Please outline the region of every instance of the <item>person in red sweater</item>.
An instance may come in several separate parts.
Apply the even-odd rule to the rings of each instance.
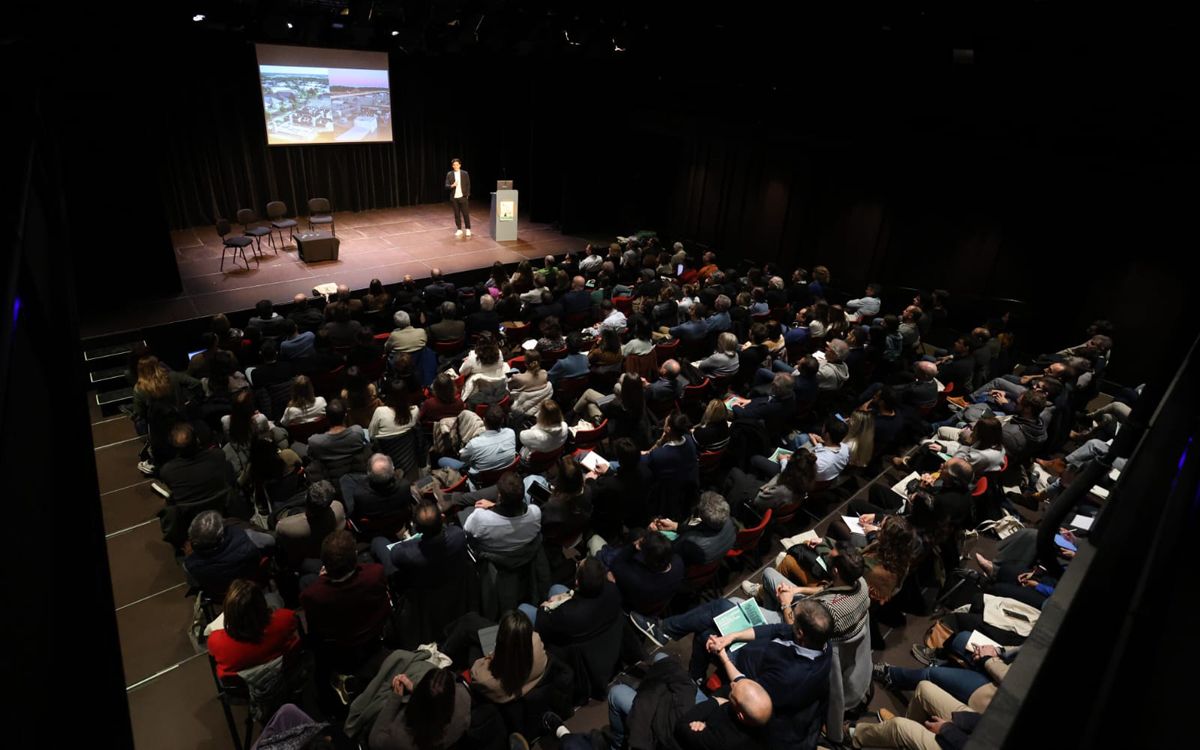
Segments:
[[[384,627],[392,610],[383,566],[376,563],[358,564],[355,539],[349,531],[340,528],[326,536],[321,545],[322,574],[300,593],[300,602],[305,613],[308,632],[318,640],[336,645],[338,651],[353,662],[358,661],[354,655],[365,657],[378,648]]]
[[[297,620],[294,610],[282,608],[273,611],[269,610],[262,589],[253,582],[238,578],[229,587],[224,602],[224,629],[215,631],[209,637],[207,643],[208,651],[216,662],[218,677],[223,678],[236,675],[239,671],[258,666],[299,647],[300,641],[297,631]]]

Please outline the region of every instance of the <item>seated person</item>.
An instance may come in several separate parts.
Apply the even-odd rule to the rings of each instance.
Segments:
[[[795,412],[795,401],[793,376],[786,373],[775,373],[769,387],[767,395],[755,396],[747,404],[736,406],[732,409],[735,419],[759,419],[770,425],[780,425]]]
[[[276,540],[288,564],[297,567],[305,560],[319,559],[322,540],[335,530],[345,528],[345,512],[343,503],[336,499],[337,492],[332,483],[322,480],[311,484],[307,490],[303,512],[280,516],[275,528]]]
[[[500,469],[510,465],[517,456],[515,431],[505,426],[507,418],[502,407],[494,403],[487,410],[484,416],[485,430],[473,438],[462,447],[459,459],[444,457],[438,460],[440,466],[472,474]]]
[[[873,282],[867,285],[863,297],[847,301],[845,305],[847,312],[846,317],[853,322],[861,321],[865,317],[873,317],[878,315],[881,309],[881,301],[879,297],[881,290],[881,284]]]
[[[707,313],[705,306],[701,304],[694,304],[687,311],[688,320],[667,330],[672,337],[679,339],[685,344],[704,340],[709,331],[704,318]]]
[[[761,456],[752,456],[751,465],[757,474],[766,474],[769,478],[764,482],[761,476],[747,473],[736,467],[729,470],[725,482],[725,495],[735,509],[747,504],[760,514],[769,508],[778,509],[803,501],[816,481],[816,455],[808,451],[800,451],[791,456],[782,466]]]
[[[399,310],[392,315],[395,327],[385,342],[385,354],[390,358],[394,352],[416,352],[424,348],[428,341],[428,335],[425,329],[412,326],[409,313],[403,310]]]
[[[852,726],[849,745],[854,748],[917,748],[935,750],[950,748],[956,750],[965,746],[981,715],[930,681],[922,681],[917,684],[913,698],[909,701],[905,716],[898,717],[884,711],[879,712],[880,723],[860,721]]]
[[[467,548],[466,532],[458,525],[444,526],[442,514],[437,505],[432,503],[417,505],[413,515],[412,535],[399,542],[382,537],[373,538],[371,548],[375,558],[381,562],[388,577],[398,572],[405,573],[405,578],[416,577],[431,569],[452,568],[451,562],[466,554]]]
[[[443,418],[456,417],[464,408],[464,404],[458,396],[453,378],[449,374],[442,372],[435,378],[430,388],[432,395],[421,403],[417,418],[420,423],[431,423]]]
[[[708,377],[731,377],[737,374],[739,369],[739,351],[740,347],[737,337],[731,332],[722,332],[717,339],[716,352],[706,358],[694,363],[701,373]]]
[[[628,528],[645,527],[650,520],[647,509],[647,501],[653,478],[637,445],[630,438],[618,438],[612,443],[616,459],[607,466],[600,465],[595,472],[589,473],[585,478],[590,487],[593,507],[592,520],[593,530],[602,537],[615,539],[620,535],[622,525]]]
[[[679,554],[685,565],[704,565],[720,560],[733,545],[737,535],[736,527],[730,516],[730,508],[724,497],[715,492],[705,492],[700,495],[696,508],[696,517],[687,521],[682,525],[670,519],[662,518],[655,519],[650,526],[651,530],[675,532],[677,536],[673,543],[673,549]]]
[[[824,700],[828,690],[831,652],[827,645],[832,628],[832,617],[825,603],[812,599],[801,599],[792,606],[793,624],[766,624],[722,636],[718,634],[712,618],[734,605],[726,599],[710,602],[689,612],[659,622],[634,613],[631,618],[639,629],[654,641],[661,643],[693,633],[693,651],[689,672],[694,679],[702,679],[706,673],[710,654],[717,656],[728,675],[730,666],[761,685],[771,699],[774,710],[773,717],[767,727],[769,747],[813,746],[805,743],[813,741],[823,719]],[[729,656],[725,650],[735,642],[746,642],[744,646]]]
[[[409,482],[397,475],[391,458],[385,454],[376,453],[369,458],[367,475],[348,474],[341,477],[340,484],[345,511],[352,518],[377,518],[398,516],[410,511],[415,499]]]
[[[380,709],[369,734],[369,747],[373,750],[415,750],[419,748],[454,748],[471,726],[471,690],[448,669],[436,668],[427,672],[415,686],[406,674],[400,673],[392,679],[392,690]],[[408,701],[403,700],[405,695],[411,696]]]
[[[379,646],[384,627],[392,611],[383,566],[375,563],[358,564],[355,539],[349,531],[341,529],[328,535],[321,544],[321,560],[323,564],[319,577],[300,592],[300,602],[305,614],[308,633],[341,651],[358,651],[362,657]]]
[[[494,653],[486,654],[473,664],[470,670],[471,688],[481,697],[494,703],[504,704],[524,697],[538,684],[546,672],[549,660],[541,639],[527,616],[518,610],[513,610],[504,614],[500,620]]]
[[[524,484],[516,472],[505,472],[497,482],[497,501],[478,500],[474,508],[463,523],[463,530],[470,540],[472,548],[480,551],[501,554],[521,549],[535,539],[541,532],[541,509],[536,505],[526,505]]]
[[[650,612],[659,610],[675,595],[683,581],[685,568],[681,557],[673,551],[670,541],[662,534],[656,531],[648,531],[637,535],[630,544],[620,547],[604,546],[597,556],[608,568],[621,592],[624,609],[636,612]]]
[[[577,544],[588,527],[592,514],[591,486],[585,484],[583,469],[571,456],[562,456],[557,461],[550,496],[542,505],[542,534],[547,545],[556,544],[566,547]]]
[[[574,591],[558,584],[551,586],[547,600],[536,608],[528,603],[520,605],[520,610],[526,614],[546,644],[554,646],[567,646],[588,641],[603,634],[622,616],[620,593],[615,584],[608,580],[604,566],[595,557],[584,557],[576,568]]]
[[[728,445],[730,436],[729,427],[729,421],[732,415],[725,403],[719,399],[712,399],[708,403],[700,422],[692,431],[692,435],[695,440],[700,451],[717,451],[725,449]]]
[[[673,359],[669,359],[659,368],[659,378],[645,389],[645,397],[647,401],[653,401],[657,402],[678,400],[681,396],[684,388],[688,383],[681,373],[681,368],[679,362]]]
[[[311,379],[305,375],[297,375],[292,382],[292,388],[291,397],[285,409],[280,423],[285,426],[292,424],[299,424],[314,421],[325,415],[327,404],[324,397],[315,395]]]
[[[215,660],[218,679],[236,675],[239,671],[259,666],[300,647],[296,614],[293,610],[282,608],[270,611],[261,588],[249,580],[239,579],[231,583],[223,603],[223,629],[213,630],[206,643],[209,655]]]
[[[231,466],[220,449],[212,448],[202,449],[197,441],[195,431],[190,423],[181,422],[171,428],[169,440],[176,456],[160,466],[159,475],[171,493],[167,503],[174,505],[216,500],[227,497],[236,480]]]
[[[806,440],[801,437],[801,442],[813,445],[812,451],[816,457],[816,481],[821,482],[830,482],[837,478],[849,463],[850,453],[850,446],[842,442],[848,432],[846,424],[835,416],[830,416],[826,421],[823,435],[809,433]]]
[[[866,623],[867,612],[871,602],[867,582],[863,579],[865,564],[862,552],[850,543],[840,541],[830,551],[825,563],[830,566],[829,577],[810,586],[798,586],[793,584],[781,573],[771,566],[764,570],[762,584],[744,583],[742,587],[746,593],[756,596],[763,609],[764,618],[771,622],[778,618],[789,624],[793,621],[792,608],[793,602],[808,598],[819,601],[825,605],[833,619],[830,637],[835,640],[850,639],[859,634]]]
[[[728,661],[726,673],[730,683],[729,698],[709,698],[701,691],[688,692],[693,685],[682,667],[664,652],[659,652],[637,688],[618,682],[611,687],[608,694],[609,728],[612,749],[619,750],[626,745],[640,747],[679,747],[684,749],[725,750],[756,750],[767,747],[767,737],[763,728],[772,717],[772,701],[760,684],[750,679]],[[563,748],[576,748],[567,743],[572,736],[559,733]]]
[[[346,474],[366,472],[370,446],[366,431],[360,425],[349,425],[346,405],[339,399],[333,399],[326,408],[326,416],[329,426],[326,432],[311,436],[308,442],[309,474],[322,479],[337,480]]]
[[[274,546],[276,540],[271,535],[227,523],[219,511],[209,510],[198,514],[189,525],[183,565],[189,580],[207,592],[220,594],[235,578],[255,575],[266,550]]]
[[[826,343],[824,351],[825,356],[819,367],[817,375],[818,389],[825,391],[838,391],[849,378],[849,370],[844,361],[849,352],[849,347],[844,340],[835,338]]]
[[[580,332],[572,332],[566,338],[567,354],[559,359],[549,370],[548,375],[552,384],[556,387],[563,378],[573,378],[588,374],[590,370],[587,354],[581,352],[583,345],[583,340]]]
[[[694,439],[691,434],[691,426],[686,415],[677,412],[670,415],[664,422],[663,430],[659,439],[646,455],[645,459],[647,467],[657,483],[661,485],[673,482],[679,482],[695,485],[699,482],[698,465],[698,450]]]
[[[512,397],[511,412],[515,413],[514,420],[517,424],[527,416],[537,415],[539,407],[553,395],[553,387],[549,382],[548,373],[541,367],[541,355],[536,349],[525,353],[524,357],[525,371],[514,374],[508,379],[507,388]]]

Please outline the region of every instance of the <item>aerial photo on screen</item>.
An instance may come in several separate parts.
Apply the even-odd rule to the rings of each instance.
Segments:
[[[387,70],[379,70],[260,65],[260,74],[269,145],[289,144],[391,141],[391,112]]]

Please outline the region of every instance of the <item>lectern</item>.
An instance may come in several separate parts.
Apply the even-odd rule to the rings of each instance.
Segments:
[[[491,193],[491,231],[493,239],[500,241],[514,241],[518,239],[518,191],[512,188],[512,180],[503,180],[497,182],[497,189]]]

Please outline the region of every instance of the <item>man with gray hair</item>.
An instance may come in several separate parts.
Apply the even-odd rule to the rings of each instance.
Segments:
[[[188,540],[185,544],[184,570],[192,584],[214,594],[220,594],[235,578],[252,577],[257,571],[260,560],[264,554],[263,549],[273,547],[275,540],[271,535],[227,524],[221,513],[215,510],[208,510],[197,515],[190,524],[188,530]]]
[[[407,480],[397,475],[391,458],[385,454],[375,453],[369,457],[367,475],[351,474],[342,476],[339,482],[347,516],[355,519],[366,518],[395,517],[410,513],[415,497]],[[408,518],[402,518],[403,523],[407,523]]]
[[[673,547],[687,565],[706,565],[720,560],[735,542],[737,529],[730,515],[730,508],[724,497],[716,492],[709,491],[701,494],[696,509],[696,516],[682,524],[667,518],[655,518],[648,527],[652,530],[677,532],[677,536],[673,543]]]
[[[839,390],[849,377],[849,370],[843,360],[849,352],[849,346],[843,339],[832,339],[826,344],[824,353],[825,357],[819,367],[817,375],[818,390],[835,391]]]
[[[411,320],[408,312],[399,309],[393,316],[395,328],[388,338],[385,345],[385,352],[389,357],[395,352],[405,352],[409,353],[418,351],[426,346],[428,337],[425,329],[411,326]]]
[[[731,300],[726,294],[721,294],[716,297],[714,304],[714,313],[703,320],[708,334],[716,333],[732,330],[732,323],[729,311],[731,306]]]
[[[499,326],[501,322],[499,314],[495,312],[496,299],[486,293],[479,296],[479,309],[466,317],[466,331],[468,335],[487,333],[498,334]]]

